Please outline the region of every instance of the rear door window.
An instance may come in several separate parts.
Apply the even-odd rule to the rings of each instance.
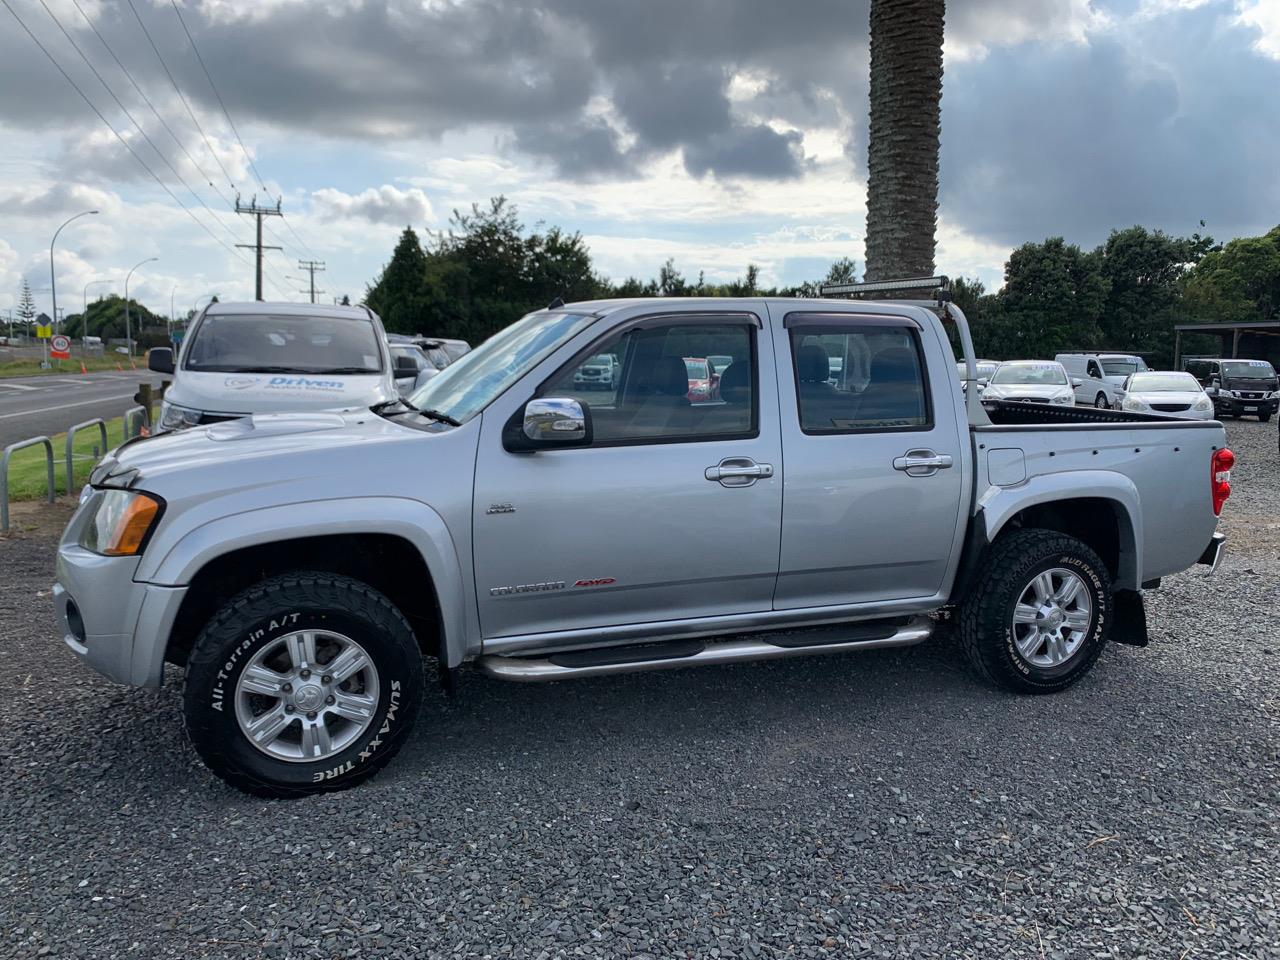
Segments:
[[[900,325],[876,325],[859,322],[843,326],[794,326],[790,329],[793,369],[802,431],[809,434],[907,431],[928,429],[932,422],[921,347],[916,330]]]

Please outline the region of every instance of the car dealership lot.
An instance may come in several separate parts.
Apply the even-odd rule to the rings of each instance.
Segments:
[[[78,663],[52,633],[52,537],[0,541],[6,583],[0,607],[0,954],[101,957],[501,955],[505,956],[771,956],[1280,957],[1280,634],[1280,472],[1274,423],[1227,425],[1239,462],[1224,519],[1230,550],[1216,577],[1192,569],[1147,596],[1153,643],[1145,651],[1111,645],[1096,671],[1074,688],[1053,697],[1018,698],[980,686],[946,637],[919,648],[525,686],[465,675],[456,702],[431,694],[415,737],[393,767],[359,790],[286,802],[255,801],[225,786],[201,766],[181,736],[179,687],[155,693],[114,687]]]

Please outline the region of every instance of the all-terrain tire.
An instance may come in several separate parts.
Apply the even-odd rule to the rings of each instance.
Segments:
[[[1049,530],[1026,527],[998,537],[983,559],[983,568],[959,612],[958,633],[962,648],[978,676],[986,682],[1019,693],[1053,693],[1070,687],[1090,670],[1106,644],[1112,620],[1113,600],[1111,575],[1094,550],[1075,537]],[[1054,667],[1038,666],[1023,656],[1016,645],[1013,620],[1015,606],[1037,576],[1052,569],[1067,569],[1077,574],[1090,594],[1090,617],[1083,641],[1069,658]]]
[[[366,780],[389,762],[411,731],[420,708],[424,686],[422,658],[411,626],[397,608],[383,595],[361,581],[331,573],[297,572],[268,579],[236,595],[204,627],[190,652],[184,689],[184,712],[188,736],[200,757],[216,775],[235,787],[260,797],[289,798],[345,789]],[[370,692],[366,700],[377,703],[359,736],[340,750],[315,761],[278,759],[253,744],[237,716],[237,685],[248,664],[266,648],[307,630],[348,638],[360,647],[376,674],[376,698]],[[317,657],[317,675],[325,667]]]
[[[1109,400],[1105,393],[1099,392],[1095,398],[1094,405],[1096,409],[1110,409],[1111,405]]]

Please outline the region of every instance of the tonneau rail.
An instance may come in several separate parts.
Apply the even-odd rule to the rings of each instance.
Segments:
[[[1213,420],[1197,420],[1157,414],[1147,414],[1111,409],[1053,404],[1030,401],[996,400],[983,402],[993,426],[1034,426],[1126,424],[1130,425],[1147,424],[1153,425],[1162,424],[1189,426],[1206,426],[1218,424]]]

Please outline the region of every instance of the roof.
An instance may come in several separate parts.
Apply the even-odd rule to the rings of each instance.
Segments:
[[[1219,333],[1226,331],[1242,330],[1260,332],[1275,332],[1280,334],[1280,320],[1245,322],[1180,324],[1175,326],[1176,332],[1211,333]]]
[[[223,302],[211,303],[205,310],[206,315],[240,315],[309,316],[368,320],[371,314],[366,307],[301,303],[289,301],[249,301],[245,302]]]

